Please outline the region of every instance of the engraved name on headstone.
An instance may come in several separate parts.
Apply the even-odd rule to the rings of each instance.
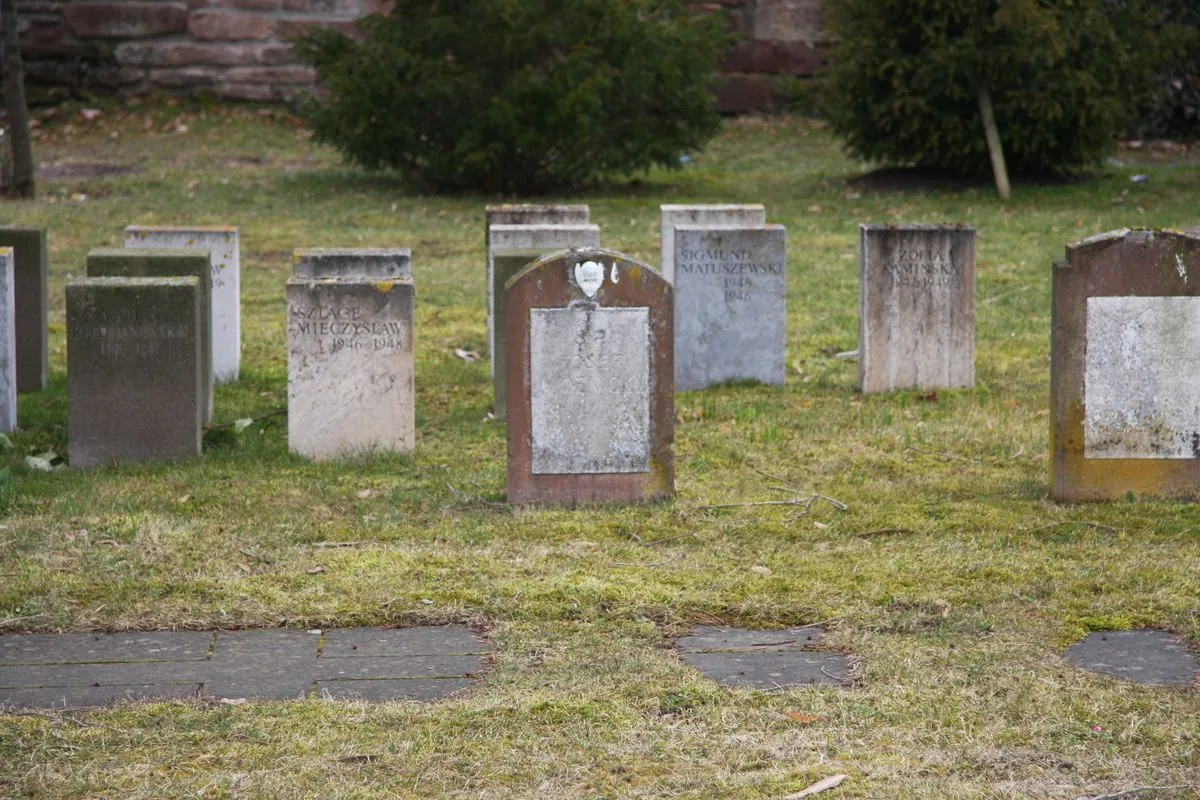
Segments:
[[[508,498],[511,503],[577,504],[646,501],[673,496],[673,347],[671,287],[653,269],[612,251],[585,248],[546,255],[510,279],[506,287],[507,301],[505,362],[508,374]]]
[[[69,461],[73,469],[115,463],[194,457],[200,455],[202,427],[202,382],[201,295],[199,279],[192,277],[167,278],[88,278],[69,281],[66,289],[68,377]]]
[[[912,225],[861,225],[859,379],[863,394],[904,389],[925,390],[968,388],[974,385],[975,303],[975,230],[969,226],[920,224]]]
[[[0,433],[12,432],[17,426],[18,365],[16,335],[17,331],[16,320],[15,268],[16,255],[13,247],[0,247]]]
[[[679,225],[687,225],[711,227],[754,227],[766,225],[766,208],[760,204],[728,204],[688,205],[669,204],[660,206],[660,249],[661,273],[668,282],[675,284],[675,257],[674,228]]]
[[[0,247],[12,247],[15,252],[14,285],[15,307],[17,391],[23,393],[41,391],[46,387],[48,376],[48,244],[46,231],[42,229],[13,226],[0,226]]]
[[[600,246],[600,230],[598,226],[584,223],[574,224],[498,224],[489,229],[489,276],[488,297],[489,363],[493,376],[501,372],[504,361],[503,344],[504,285],[524,264],[514,264],[512,257],[504,259],[505,274],[497,269],[496,261],[499,256],[533,252],[538,256],[563,249]],[[499,401],[498,417],[503,415],[503,402]]]
[[[773,385],[784,384],[787,276],[786,229],[779,225],[747,228],[719,228],[681,225],[675,227],[675,389],[692,390],[736,380],[754,380]]]
[[[1066,263],[1056,263],[1053,272],[1052,362],[1051,366],[1052,448],[1052,495],[1066,501],[1121,499],[1130,495],[1182,499],[1200,499],[1200,281],[1200,235],[1175,231],[1117,230],[1068,246]]]
[[[88,252],[86,268],[88,277],[177,277],[196,276],[200,282],[202,358],[202,417],[206,423],[212,420],[213,412],[212,325],[210,311],[212,300],[210,257],[206,251],[188,252],[177,250],[163,250],[124,248],[99,248]]]
[[[217,383],[236,382],[240,368],[241,339],[240,312],[240,260],[239,229],[235,227],[168,227],[128,226],[125,230],[125,246],[129,248],[178,249],[189,251],[209,251],[211,259],[212,302],[211,309],[214,377]]]
[[[295,251],[293,276],[288,282],[288,438],[290,450],[317,461],[381,452],[412,452],[415,436],[413,323],[414,295],[409,249],[325,249]]]

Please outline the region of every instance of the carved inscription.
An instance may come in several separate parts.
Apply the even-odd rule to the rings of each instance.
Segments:
[[[99,340],[99,352],[101,356],[119,358],[131,355],[154,357],[161,355],[163,341],[187,338],[195,334],[189,326],[161,319],[159,313],[153,310],[133,309],[102,311],[99,318],[89,323],[75,326],[72,334],[81,338]]]
[[[1091,297],[1087,298],[1084,415],[1085,459],[1177,459],[1200,458],[1200,297]]]
[[[917,288],[926,288],[950,286],[961,280],[961,266],[954,263],[947,251],[927,248],[901,248],[893,249],[883,264],[883,272],[890,278],[893,285]]]
[[[751,301],[756,276],[782,276],[785,270],[784,263],[765,263],[755,257],[759,254],[752,248],[738,249],[685,249],[678,252],[676,268],[681,274],[715,276],[721,279],[724,299],[727,303],[746,302]]]
[[[373,312],[360,306],[314,306],[308,307],[290,306],[289,335],[296,338],[328,339],[326,343],[331,353],[347,350],[382,351],[404,347],[404,324],[396,321],[380,321],[372,319]]]
[[[532,473],[537,474],[588,474],[649,472],[650,420],[649,308],[600,308],[587,302],[567,308],[530,310],[530,350]]]

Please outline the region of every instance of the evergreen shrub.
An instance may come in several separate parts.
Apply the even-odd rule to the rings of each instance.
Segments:
[[[827,80],[825,109],[831,124],[852,153],[868,161],[933,168],[964,174],[987,174],[990,164],[979,104],[980,88],[988,91],[1010,173],[1021,175],[1073,172],[1095,164],[1111,146],[1115,134],[1132,121],[1153,78],[1155,59],[1144,0],[827,0],[826,23],[835,40]]]
[[[323,98],[311,97],[300,109],[318,139],[332,145],[352,161],[369,169],[392,168],[440,189],[524,193],[580,186],[614,174],[625,174],[655,165],[679,166],[681,154],[700,146],[716,132],[719,123],[710,89],[713,73],[728,42],[726,28],[718,15],[698,14],[683,0],[397,0],[391,15],[362,19],[357,41],[332,31],[316,31],[297,43],[302,58],[317,69],[328,91]]]

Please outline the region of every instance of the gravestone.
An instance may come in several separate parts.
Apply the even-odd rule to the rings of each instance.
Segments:
[[[377,452],[412,452],[415,440],[413,321],[414,299],[410,251],[406,249],[296,250],[293,276],[288,282],[288,438],[290,450],[317,461]]]
[[[211,259],[212,304],[211,308],[214,380],[218,383],[229,383],[237,380],[240,368],[240,258],[239,229],[235,227],[198,227],[194,228],[130,226],[125,229],[125,246],[129,248],[178,249],[189,251],[209,251]]]
[[[86,269],[88,277],[179,277],[194,276],[200,281],[201,329],[202,418],[206,423],[211,421],[213,413],[213,388],[211,306],[212,299],[210,257],[208,253],[201,251],[192,253],[175,250],[161,250],[122,248],[100,248],[89,251]]]
[[[503,360],[497,362],[494,356],[494,343],[497,324],[503,325],[502,318],[495,315],[494,310],[497,293],[503,294],[504,282],[496,283],[493,276],[494,268],[491,229],[493,225],[585,225],[589,224],[590,210],[586,204],[504,204],[487,206],[485,210],[485,240],[487,264],[487,310],[489,369],[492,375],[496,374],[497,366],[503,367]]]
[[[661,272],[664,278],[673,285],[675,278],[674,258],[676,250],[674,240],[676,225],[686,225],[713,227],[729,226],[736,227],[752,227],[766,225],[766,211],[762,204],[668,205],[660,205],[660,248]]]
[[[1200,235],[1175,231],[1121,230],[1094,237],[1066,247],[1066,262],[1054,264],[1052,289],[1051,413],[1052,496],[1064,501],[1115,500],[1133,495],[1177,499],[1200,499]]]
[[[137,462],[199,456],[201,449],[202,421],[202,388],[201,289],[199,279],[192,277],[156,278],[112,278],[80,278],[69,282],[66,291],[68,372],[69,462],[74,469],[120,462]]]
[[[16,335],[15,268],[16,255],[13,247],[0,247],[0,433],[12,432],[17,426],[18,369]]]
[[[928,224],[902,225],[863,225],[861,229],[859,375],[860,389],[864,394],[905,389],[926,391],[972,387],[974,383],[975,291],[975,230],[969,226]]]
[[[508,428],[508,501],[515,504],[538,503],[561,505],[647,501],[673,497],[673,373],[672,289],[656,271],[612,250],[588,249],[551,253],[528,266],[507,282],[506,349]]]
[[[754,380],[773,385],[784,384],[787,276],[786,229],[782,226],[719,228],[682,225],[674,227],[675,389],[692,390],[736,380]]]
[[[495,225],[491,231],[491,280],[490,295],[492,302],[489,312],[489,329],[492,333],[489,345],[489,356],[494,382],[494,415],[499,419],[505,419],[504,341],[505,283],[525,266],[545,254],[569,248],[600,247],[600,229],[594,225],[565,225],[551,226]]]
[[[47,386],[48,374],[48,246],[45,229],[11,226],[0,226],[0,247],[12,247],[15,251],[14,285],[15,309],[17,391],[23,393],[41,391]]]
[[[508,224],[496,223],[489,228],[488,243],[488,298],[489,366],[493,376],[501,372],[504,362],[501,343],[496,340],[502,335],[499,329],[503,326],[504,285],[523,265],[519,265],[507,275],[498,275],[495,264],[497,255],[505,253],[535,251],[537,256],[573,247],[600,247],[600,231],[598,226],[585,223],[573,224]],[[512,269],[512,259],[507,259],[506,264]],[[503,416],[499,410],[496,416]]]

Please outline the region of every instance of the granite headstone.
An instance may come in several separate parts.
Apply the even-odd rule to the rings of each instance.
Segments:
[[[13,247],[0,247],[0,433],[9,433],[17,427],[18,366],[16,336],[15,267],[16,255]]]
[[[410,250],[404,249],[329,249],[295,251],[293,276],[288,282],[288,438],[290,450],[317,461],[382,452],[412,452],[415,436],[413,322],[414,300]]]
[[[212,303],[211,307],[214,377],[217,383],[236,382],[240,368],[241,337],[240,314],[240,258],[239,229],[235,227],[162,227],[130,226],[125,229],[125,246],[130,248],[179,249],[190,251],[209,251],[211,260]]]
[[[167,278],[86,278],[69,281],[66,291],[68,374],[69,463],[74,469],[121,462],[138,462],[198,456],[201,450],[202,422],[202,389],[201,286],[196,277]]]
[[[676,225],[688,225],[714,227],[728,226],[739,227],[752,227],[766,225],[766,208],[760,204],[731,204],[685,205],[669,204],[660,206],[660,247],[661,273],[668,282],[674,284],[675,272],[674,259],[675,255],[674,230]]]
[[[675,310],[675,389],[692,390],[732,381],[753,380],[772,385],[784,384],[787,279],[786,230],[783,226],[720,228],[681,225],[674,228],[675,256],[674,306]]]
[[[15,305],[17,391],[23,393],[41,391],[46,387],[48,376],[48,245],[46,232],[42,229],[13,226],[0,226],[0,247],[12,247],[15,251],[14,289]]]
[[[975,301],[975,230],[963,225],[916,224],[912,225],[861,225],[859,372],[860,388],[864,394],[906,389],[926,391],[972,387],[974,383]]]
[[[213,389],[211,307],[212,298],[210,256],[206,251],[186,252],[178,250],[160,250],[125,248],[100,248],[89,251],[86,269],[88,277],[177,277],[196,276],[200,282],[201,307],[202,373],[202,417],[206,423],[211,421],[213,413]]]

